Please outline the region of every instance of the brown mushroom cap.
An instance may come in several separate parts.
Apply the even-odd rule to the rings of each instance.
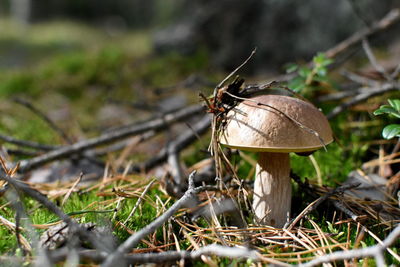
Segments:
[[[230,147],[244,150],[262,152],[280,152],[284,153],[293,152],[304,152],[316,150],[332,142],[332,131],[328,122],[324,114],[311,104],[296,98],[286,96],[274,95],[260,95],[244,101],[239,104],[227,114],[227,123],[220,136],[221,143]],[[261,102],[263,105],[256,104]],[[305,126],[301,127],[299,123]],[[318,133],[319,137],[315,134]]]

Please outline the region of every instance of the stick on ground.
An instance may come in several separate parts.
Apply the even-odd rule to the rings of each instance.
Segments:
[[[148,235],[152,233],[160,227],[164,223],[174,215],[176,211],[185,206],[196,194],[209,188],[206,186],[194,187],[194,179],[195,171],[189,175],[189,188],[182,197],[177,201],[163,214],[157,218],[151,223],[137,232],[133,235],[128,238],[125,242],[120,245],[114,253],[110,254],[102,265],[103,267],[120,266],[126,266],[126,260],[123,256],[127,253],[133,248],[144,238]]]
[[[205,115],[199,122],[194,125],[189,129],[181,134],[173,141],[168,145],[170,149],[172,149],[174,153],[178,153],[185,148],[191,144],[196,140],[198,136],[204,134],[209,129],[211,125],[211,121],[209,117]],[[168,147],[161,150],[157,155],[145,162],[140,164],[134,165],[130,168],[129,173],[137,173],[143,171],[145,172],[166,161],[168,157]]]
[[[326,117],[329,119],[331,119],[335,117],[344,111],[348,108],[368,99],[368,98],[385,93],[391,91],[399,90],[400,86],[400,84],[398,83],[385,83],[375,88],[371,88],[367,91],[365,93],[359,94],[338,106],[333,109]]]
[[[78,142],[71,145],[62,147],[49,152],[37,157],[27,160],[21,161],[19,172],[24,174],[28,171],[41,166],[49,162],[76,154],[82,153],[84,151],[91,148],[109,143],[128,137],[144,133],[150,130],[161,130],[165,127],[170,124],[186,118],[195,114],[203,112],[204,108],[200,105],[193,105],[173,113],[165,115],[163,118],[156,119],[118,131],[111,132],[98,137]]]
[[[127,264],[137,264],[156,263],[175,262],[183,259],[186,260],[194,260],[201,259],[202,256],[210,256],[227,257],[231,259],[251,259],[256,261],[262,258],[264,261],[273,263],[279,266],[292,266],[272,259],[266,259],[260,256],[255,250],[251,250],[247,248],[235,247],[228,247],[215,244],[202,247],[194,251],[171,251],[156,253],[142,253],[127,255],[126,260]],[[83,250],[79,252],[79,256],[84,259],[90,260],[96,262],[100,262],[106,259],[107,255],[106,253],[100,253],[94,250]],[[52,252],[49,255],[53,262],[59,262],[66,259],[68,251],[67,249],[60,249]]]

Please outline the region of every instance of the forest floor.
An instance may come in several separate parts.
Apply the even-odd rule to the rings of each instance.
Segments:
[[[367,42],[358,41],[359,52],[337,68],[325,54],[316,55],[310,65],[290,65],[291,77],[277,86],[277,90],[289,87],[305,97],[327,115],[335,137],[335,142],[307,157],[291,155],[293,197],[291,221],[284,229],[254,224],[251,206],[253,179],[257,157],[254,153],[225,149],[236,175],[224,168],[222,178],[215,180],[214,160],[208,151],[212,133],[201,124],[207,117],[199,92],[208,97],[228,73],[211,68],[207,53],[203,50],[186,57],[175,53],[156,55],[153,51],[149,32],[130,32],[112,36],[101,30],[70,22],[54,22],[19,28],[8,20],[0,20],[0,29],[6,29],[0,37],[0,131],[2,167],[0,209],[0,261],[16,265],[42,260],[88,266],[102,262],[117,247],[136,235],[139,239],[125,251],[131,253],[125,258],[132,263],[148,263],[181,264],[193,261],[196,265],[255,266],[260,263],[281,265],[306,263],[336,251],[349,252],[377,245],[391,233],[400,220],[399,194],[399,144],[396,138],[384,139],[381,134],[384,127],[397,122],[400,106],[393,106],[392,116],[376,116],[373,112],[390,99],[400,98],[398,65],[400,56],[394,43],[385,44],[378,48]],[[337,259],[344,263],[367,266],[382,263],[378,255],[360,254]],[[186,196],[187,179],[195,169],[196,198],[185,202],[168,217],[162,217]],[[383,248],[384,261],[388,264],[400,265],[400,242],[396,241]],[[245,85],[268,83],[277,77],[263,76],[245,77]],[[91,234],[87,240],[79,240],[80,232],[65,218],[72,218]],[[61,210],[59,214],[37,195],[37,190]],[[153,231],[145,229],[159,218],[164,219]],[[376,62],[388,71],[376,71]],[[393,66],[393,78],[384,77]],[[59,156],[42,160],[59,151]],[[41,245],[53,252],[43,253]],[[92,240],[100,237],[102,241],[94,244]],[[83,148],[71,150],[75,144]]]

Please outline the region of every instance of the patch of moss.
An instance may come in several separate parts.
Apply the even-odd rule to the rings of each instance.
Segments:
[[[27,72],[12,72],[10,73],[1,75],[0,80],[1,80],[0,85],[0,97],[4,98],[24,93],[28,93],[31,95],[36,95],[39,93],[39,89],[37,86],[37,82],[34,74]]]

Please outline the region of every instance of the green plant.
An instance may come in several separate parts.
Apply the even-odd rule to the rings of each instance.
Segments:
[[[388,101],[389,105],[385,105],[379,106],[381,107],[374,111],[374,115],[378,115],[387,114],[390,116],[397,117],[395,118],[400,118],[400,100],[398,99],[388,99]],[[382,131],[382,136],[386,139],[390,139],[394,137],[400,137],[400,125],[398,124],[390,124],[386,126],[385,126],[383,130]]]
[[[289,73],[297,72],[297,76],[289,82],[288,87],[294,91],[297,92],[305,93],[311,89],[315,88],[315,84],[319,84],[323,82],[328,82],[328,71],[327,67],[334,62],[323,53],[319,53],[313,57],[313,67],[305,66],[300,66],[296,64],[291,64],[287,67],[286,72]]]

